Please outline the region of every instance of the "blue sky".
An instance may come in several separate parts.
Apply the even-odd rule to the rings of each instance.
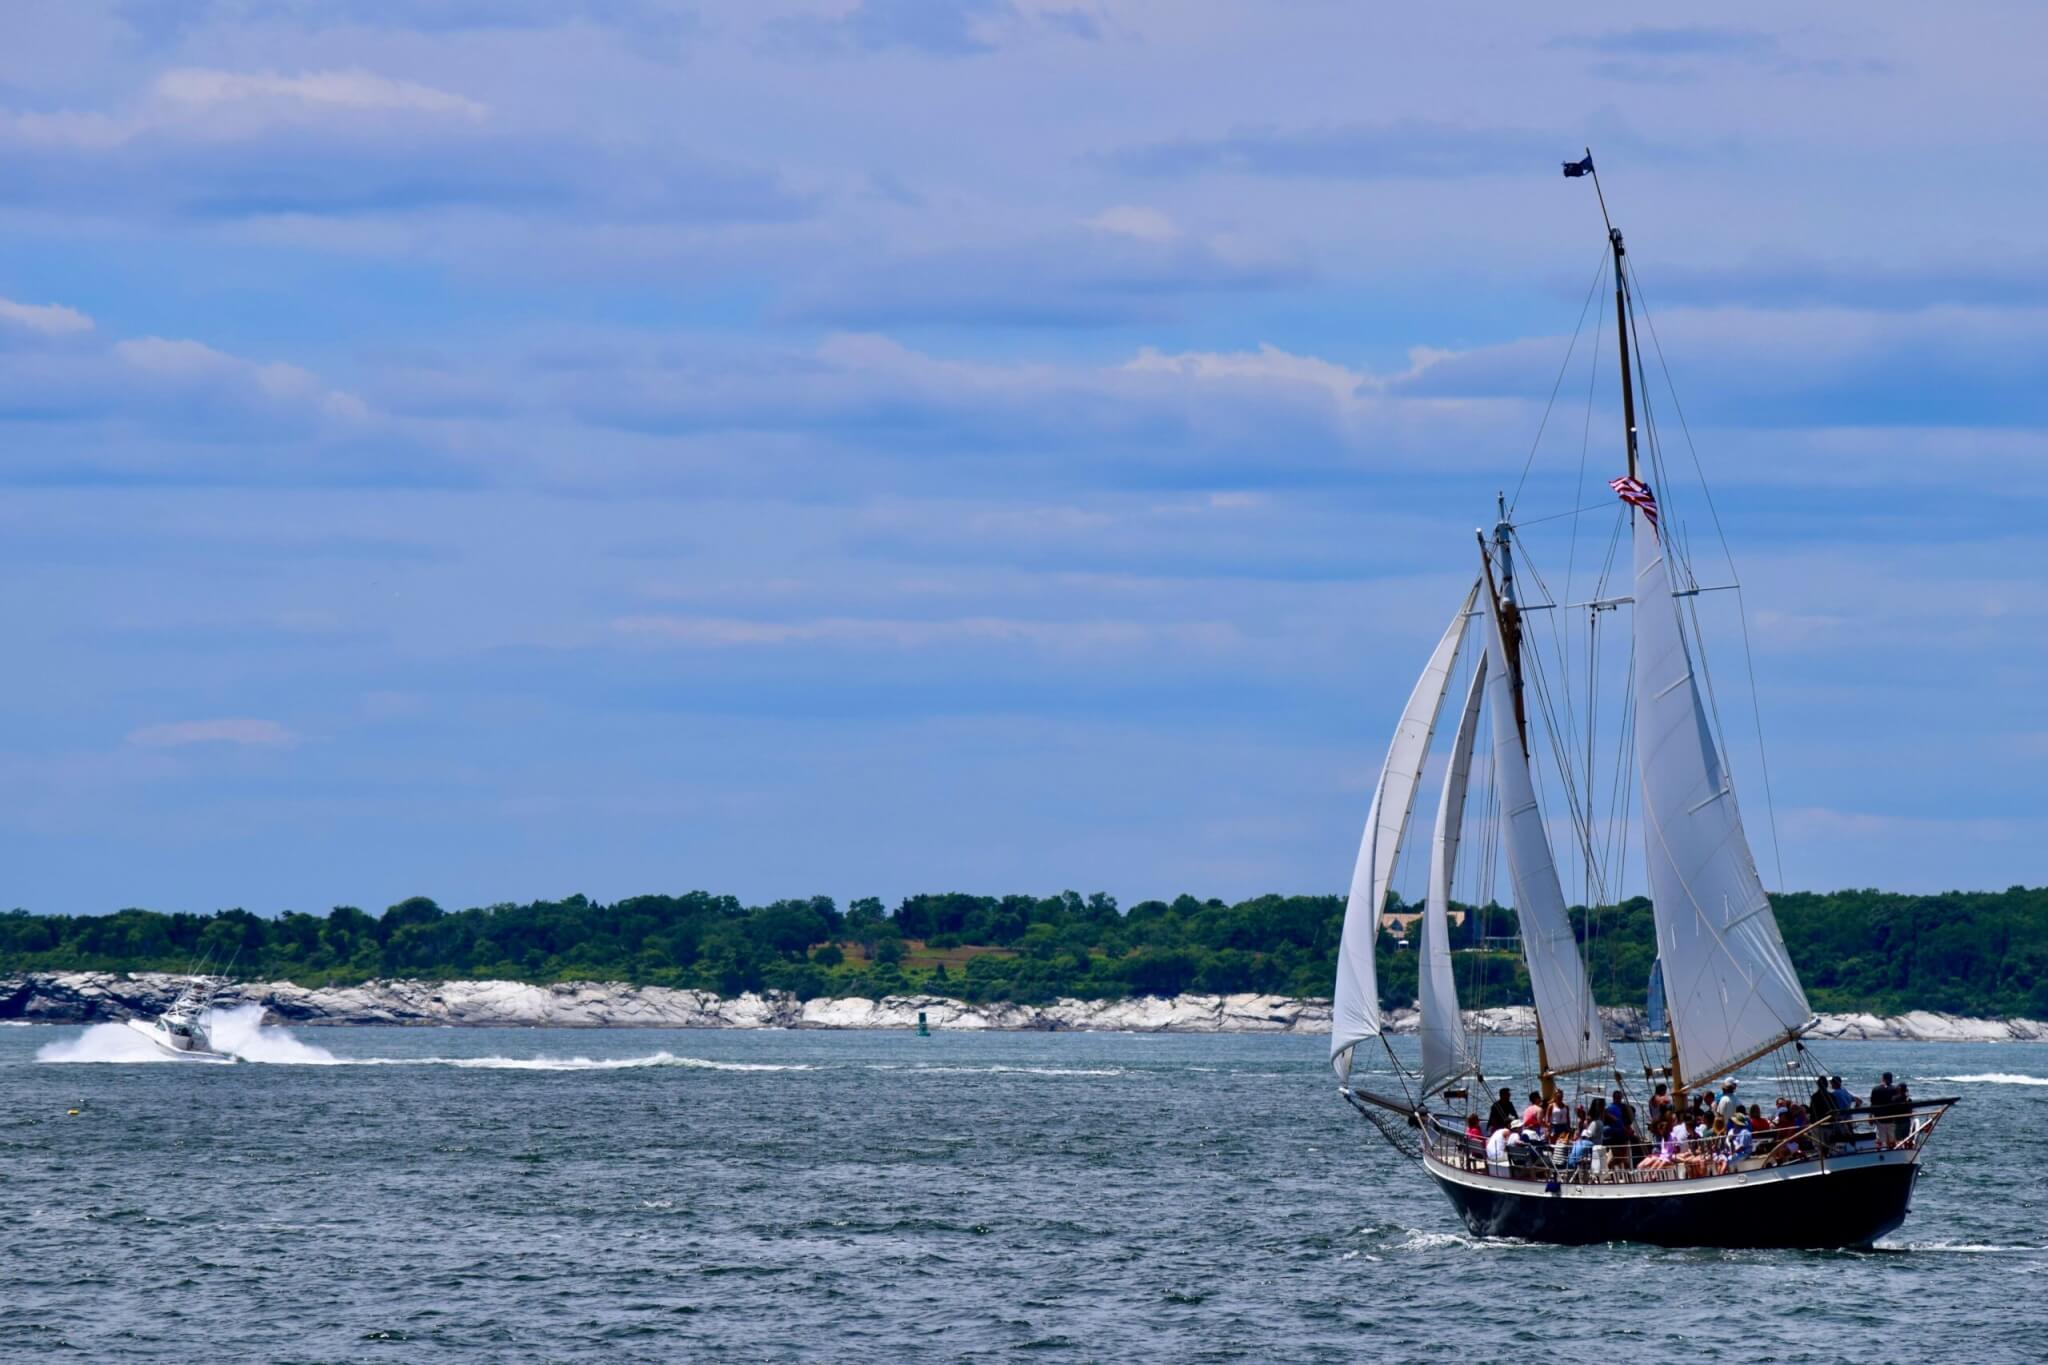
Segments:
[[[2048,531],[2048,252],[2041,248],[2045,14],[2030,6],[1718,7],[1711,26],[1646,26],[1642,7],[1393,9],[1349,3],[1098,0],[742,4],[142,1],[6,7],[0,22],[0,611],[11,650],[0,680],[0,903],[45,910],[378,907],[415,892],[451,903],[708,888],[748,897],[1103,888],[1121,897],[1335,890],[1346,883],[1372,776],[1408,685],[1472,570],[1471,531],[1537,448],[1522,515],[1603,510],[1531,527],[1531,550],[1558,586],[1612,530],[1603,481],[1619,470],[1609,356],[1582,338],[1549,425],[1542,415],[1604,245],[1590,187],[1556,168],[1590,142],[1623,226],[1742,580],[1786,886],[1939,889],[2041,881],[2048,838]],[[1766,827],[1733,595],[1704,600],[1752,832]],[[1703,579],[1725,574],[1702,500],[1676,486]]]

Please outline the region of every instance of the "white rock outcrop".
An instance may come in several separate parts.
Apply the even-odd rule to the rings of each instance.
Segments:
[[[931,1027],[958,1030],[1071,1030],[1178,1033],[1328,1033],[1330,1001],[1252,994],[1140,997],[1111,1001],[1062,999],[1046,1005],[975,1004],[933,995],[798,1000],[780,991],[727,997],[700,991],[597,981],[539,985],[502,981],[378,980],[350,987],[308,988],[289,983],[234,983],[219,993],[222,1003],[259,1003],[276,1022],[300,1025],[374,1025],[853,1029],[914,1027],[921,1012]],[[79,973],[32,973],[0,978],[0,1018],[69,1023],[97,1022],[162,1010],[185,979],[160,973]],[[1979,1020],[1917,1010],[1897,1017],[1851,1014],[1823,1016],[1813,1036],[1825,1039],[1964,1042],[2048,1040],[2048,1024],[2027,1020]],[[1515,1005],[1466,1013],[1467,1027],[1493,1036],[1533,1033],[1533,1009]],[[1640,1009],[1602,1009],[1604,1025],[1612,1038],[1634,1037],[1644,1026]],[[1386,1016],[1389,1033],[1414,1032],[1417,1012],[1397,1009]]]

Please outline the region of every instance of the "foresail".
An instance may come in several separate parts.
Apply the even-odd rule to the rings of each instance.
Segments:
[[[1734,793],[1711,735],[1682,632],[1660,537],[1652,515],[1639,502],[1633,512],[1636,738],[1648,870],[1669,1021],[1683,1079],[1688,1084],[1705,1082],[1791,1037],[1811,1019],[1808,1003],[1783,942],[1742,827]]]
[[[1492,752],[1503,834],[1523,949],[1550,1072],[1560,1074],[1589,1068],[1612,1059],[1573,933],[1525,751],[1522,746],[1497,609],[1489,593],[1487,603],[1489,675],[1485,685],[1493,735]]]
[[[1349,1076],[1350,1050],[1362,1040],[1379,1034],[1381,1026],[1374,954],[1380,920],[1432,736],[1477,591],[1477,584],[1466,596],[1430,658],[1407,703],[1377,784],[1352,877],[1341,936],[1333,1003],[1331,1059],[1340,1076]]]
[[[1474,1070],[1461,1021],[1449,946],[1449,899],[1461,836],[1475,732],[1483,698],[1488,664],[1483,653],[1477,663],[1457,728],[1436,816],[1427,894],[1418,952],[1418,982],[1422,1094],[1427,1096]]]

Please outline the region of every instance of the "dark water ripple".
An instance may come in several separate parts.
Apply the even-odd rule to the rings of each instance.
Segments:
[[[346,1065],[39,1065],[37,1050],[78,1030],[0,1027],[0,1357],[148,1360],[671,1360],[731,1353],[755,1360],[1578,1358],[1831,1361],[1872,1353],[1925,1359],[2038,1360],[2045,1354],[2034,1289],[2048,1264],[2048,1198],[2037,1148],[2048,1127],[2048,1045],[1835,1045],[1823,1055],[1865,1086],[1878,1068],[1905,1071],[1919,1094],[1965,1094],[1927,1167],[1912,1219],[1887,1250],[1832,1254],[1551,1248],[1474,1241],[1418,1172],[1397,1159],[1335,1098],[1316,1038],[824,1033],[347,1030],[303,1033]],[[531,1070],[475,1062],[580,1058],[585,1069]],[[669,1054],[671,1065],[606,1065]]]

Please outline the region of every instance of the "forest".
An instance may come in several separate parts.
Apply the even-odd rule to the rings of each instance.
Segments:
[[[1342,896],[1262,896],[1233,904],[1188,896],[1121,907],[1108,895],[913,894],[892,908],[871,897],[840,905],[825,895],[748,907],[733,897],[693,892],[599,903],[583,896],[447,911],[430,899],[413,897],[374,915],[354,907],[266,916],[235,908],[204,915],[129,909],[95,917],[0,913],[0,970],[201,970],[315,986],[388,978],[625,981],[733,993],[774,988],[808,997],[927,992],[982,1002],[1253,991],[1327,998],[1344,909]],[[1774,896],[1778,919],[1816,1010],[1889,1013],[1925,1009],[1979,1016],[2048,1018],[2048,887],[1910,896],[1867,889]],[[1571,911],[1602,1004],[1641,1004],[1655,948],[1648,900]],[[1452,938],[1461,999],[1468,1008],[1529,1001],[1527,977],[1515,947],[1513,910],[1472,906]],[[1383,1005],[1407,1006],[1415,995],[1414,951],[1388,929],[1377,944]]]

